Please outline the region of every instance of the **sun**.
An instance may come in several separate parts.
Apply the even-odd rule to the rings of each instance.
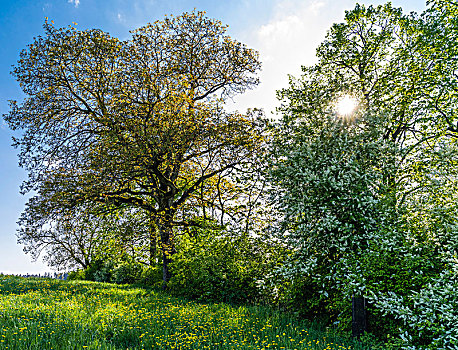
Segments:
[[[336,105],[338,114],[342,116],[347,116],[351,114],[355,109],[358,103],[356,99],[347,95],[342,97],[338,100]]]

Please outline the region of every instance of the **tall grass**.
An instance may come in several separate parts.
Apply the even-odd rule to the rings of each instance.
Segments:
[[[265,307],[236,307],[221,303],[204,304],[176,298],[156,290],[137,287],[88,282],[25,278],[0,275],[0,349],[15,349],[19,350],[34,349],[226,349],[348,349],[362,350],[370,348],[347,339],[339,339],[328,333],[317,331],[308,324],[296,320],[290,316]]]

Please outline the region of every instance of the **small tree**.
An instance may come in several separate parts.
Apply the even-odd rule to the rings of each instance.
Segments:
[[[155,256],[151,257],[149,248],[150,228],[146,213],[141,210],[137,210],[108,207],[104,205],[93,205],[89,206],[81,205],[70,208],[51,208],[52,203],[46,203],[35,197],[27,203],[26,211],[19,220],[18,242],[24,246],[24,251],[31,254],[34,259],[44,255],[44,260],[51,266],[59,269],[78,268],[86,269],[92,266],[96,260],[117,262],[127,256],[139,263],[150,264],[151,259],[155,260]]]

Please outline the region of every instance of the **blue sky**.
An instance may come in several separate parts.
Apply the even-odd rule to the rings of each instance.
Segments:
[[[314,64],[316,46],[324,39],[325,32],[333,23],[343,21],[344,11],[353,8],[357,1],[351,0],[196,0],[50,0],[0,0],[0,115],[8,111],[8,100],[20,100],[24,97],[15,81],[9,72],[18,59],[20,51],[33,41],[33,37],[43,34],[42,26],[46,17],[54,21],[56,26],[63,27],[76,21],[78,29],[99,28],[121,39],[129,39],[129,31],[170,14],[176,15],[194,9],[206,11],[209,17],[217,18],[229,26],[229,34],[234,38],[245,43],[250,47],[259,50],[263,68],[260,74],[261,86],[235,99],[228,108],[243,110],[249,107],[264,108],[267,115],[276,107],[275,90],[287,85],[287,74],[299,75],[301,65]],[[26,176],[25,172],[19,168],[15,149],[10,146],[13,134],[2,119],[0,125],[0,273],[39,273],[51,270],[41,262],[32,263],[30,257],[24,254],[21,247],[16,242],[16,222],[28,198],[19,194],[19,186]],[[403,8],[405,12],[415,11],[420,13],[425,7],[425,0],[394,0],[392,5]],[[385,1],[358,1],[363,4],[381,4]]]

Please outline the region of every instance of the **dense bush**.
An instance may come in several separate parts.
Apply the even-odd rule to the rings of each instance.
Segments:
[[[140,275],[139,278],[134,282],[141,285],[148,286],[152,286],[157,287],[161,286],[163,282],[162,269],[160,266],[142,266],[142,270]]]
[[[110,282],[112,281],[115,264],[112,260],[105,260],[100,266],[98,270],[94,271],[93,278],[94,281],[99,282]]]
[[[156,266],[147,266],[135,261],[130,256],[124,256],[123,260],[116,262],[108,260],[97,259],[89,268],[71,272],[68,278],[71,280],[87,280],[101,282],[107,282],[121,284],[130,284],[137,283],[145,285],[157,285],[162,279],[162,273],[160,268]]]
[[[196,299],[221,301],[237,303],[244,302],[253,302],[267,299],[268,293],[261,287],[267,275],[282,258],[282,250],[279,245],[275,246],[264,241],[242,234],[238,236],[230,236],[225,230],[207,228],[196,231],[194,237],[182,236],[178,246],[178,253],[174,255],[173,270],[173,276],[170,282],[170,288],[175,293]]]
[[[70,280],[85,280],[85,270],[81,269],[77,270],[69,272],[67,279]]]
[[[108,268],[112,265],[112,262],[108,263],[102,259],[99,258],[94,260],[91,265],[86,268],[81,274],[84,275],[84,279],[91,281],[108,282],[111,277],[110,272]]]
[[[123,263],[119,265],[113,270],[111,282],[115,283],[120,284],[134,283],[140,280],[143,269],[139,263],[131,262],[126,262],[128,263]]]
[[[319,289],[316,284],[310,278],[297,276],[299,277],[288,279],[276,280],[278,295],[278,304],[282,307],[294,312],[300,317],[312,321],[318,321],[324,324],[329,324],[331,319],[328,308],[327,310],[326,298],[321,294]]]

